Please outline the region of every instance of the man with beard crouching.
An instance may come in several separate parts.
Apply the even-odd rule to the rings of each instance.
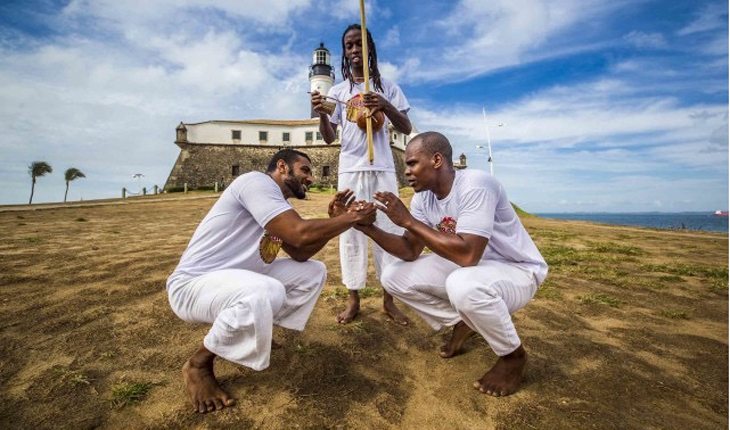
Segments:
[[[285,148],[276,153],[271,160],[266,173],[250,172],[240,176],[228,186],[195,231],[177,267],[167,280],[169,302],[175,314],[185,321],[213,324],[200,346],[183,366],[183,376],[188,394],[195,410],[201,413],[209,412],[233,405],[235,400],[219,386],[214,374],[213,363],[216,356],[259,371],[269,366],[273,324],[293,330],[303,330],[326,279],[326,269],[323,263],[309,259],[331,239],[356,224],[374,223],[376,211],[372,203],[359,202],[349,205],[349,210],[329,219],[303,220],[286,199],[293,197],[303,199],[313,179],[310,159],[305,153]],[[346,190],[336,194],[329,207],[341,206],[352,197],[352,192]],[[275,258],[281,248],[292,258]]]

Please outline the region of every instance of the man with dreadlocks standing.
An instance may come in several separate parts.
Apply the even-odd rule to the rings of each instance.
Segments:
[[[341,127],[341,149],[339,159],[338,190],[352,189],[357,200],[371,200],[375,192],[391,192],[397,195],[398,187],[393,158],[389,143],[388,122],[392,123],[396,130],[406,135],[410,134],[412,128],[407,113],[410,107],[406,98],[399,86],[381,77],[378,67],[376,49],[371,34],[367,31],[370,86],[375,92],[364,93],[364,67],[360,25],[354,24],[347,27],[342,37],[342,62],[341,70],[344,81],[332,87],[326,96],[342,101],[347,101],[346,106],[339,103],[330,115],[324,105],[325,97],[317,92],[312,93],[311,102],[314,110],[320,117],[319,129],[325,141],[331,144],[336,138],[336,126]],[[349,290],[348,307],[336,317],[339,323],[350,323],[359,313],[359,290],[365,287],[368,263],[368,238],[361,232],[351,229],[340,235],[340,256],[343,283]],[[383,307],[386,314],[399,324],[408,325],[408,319],[394,304],[392,296],[384,291]],[[368,111],[373,120],[373,131],[374,161],[370,163],[368,155],[366,131],[357,124]],[[378,279],[383,268],[396,259],[373,242],[373,253]],[[376,224],[381,229],[397,235],[403,231],[382,214],[378,214]]]

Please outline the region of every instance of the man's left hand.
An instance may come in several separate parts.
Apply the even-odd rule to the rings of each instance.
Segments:
[[[344,189],[346,190],[338,191],[330,202],[328,208],[328,214],[331,219],[342,214],[348,211],[348,209],[354,200],[354,192],[349,189]]]
[[[375,218],[378,213],[374,203],[370,203],[363,200],[358,200],[360,201],[353,202],[349,205],[347,211],[350,212],[354,212],[359,215],[363,214],[364,216],[357,222],[356,226],[362,226],[373,225],[375,222]]]
[[[371,116],[375,114],[379,111],[385,112],[387,108],[391,105],[382,95],[376,92],[372,92],[364,93],[363,102],[364,106],[369,109],[370,115]]]
[[[359,218],[355,225],[364,226],[372,225],[376,221],[377,210],[375,204],[370,202],[362,201],[355,201],[348,205],[348,212],[355,213]]]

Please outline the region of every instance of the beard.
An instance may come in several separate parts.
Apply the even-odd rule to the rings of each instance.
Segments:
[[[306,199],[306,189],[298,178],[290,173],[284,181],[285,184],[290,190],[297,199]]]

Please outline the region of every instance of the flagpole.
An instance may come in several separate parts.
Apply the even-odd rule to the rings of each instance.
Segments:
[[[483,105],[483,117],[487,140],[488,158],[488,162],[491,176],[494,176],[493,168],[492,153],[491,144],[491,140],[490,136],[489,129],[487,122],[485,107]]]

